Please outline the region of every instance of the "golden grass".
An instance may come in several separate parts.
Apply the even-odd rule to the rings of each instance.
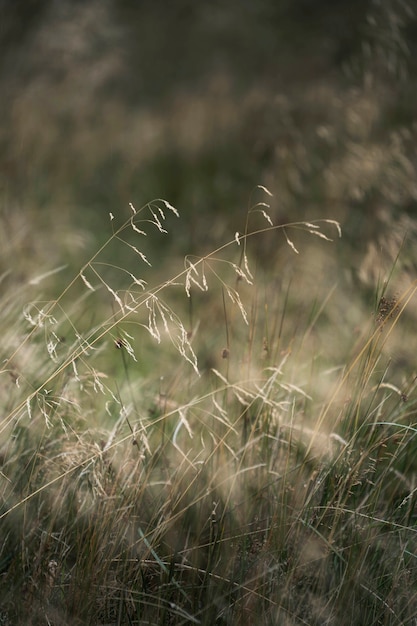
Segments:
[[[300,312],[296,308],[308,301],[297,284],[280,284],[276,296],[268,294],[268,283],[252,261],[252,240],[272,235],[297,258],[301,256],[308,276],[311,249],[344,244],[326,241],[341,231],[333,219],[274,226],[265,199],[254,201],[245,229],[209,255],[188,258],[164,280],[152,284],[151,260],[143,256],[140,243],[144,236],[163,235],[170,214],[176,221],[178,212],[167,202],[159,199],[138,210],[131,206],[129,218],[118,227],[114,215],[109,216],[110,237],[57,296],[50,297],[57,284],[52,273],[44,279],[51,285],[36,299],[27,280],[14,300],[10,281],[2,311],[4,335],[2,370],[1,525],[0,560],[2,621],[15,624],[229,624],[233,623],[388,624],[409,623],[416,610],[415,452],[414,377],[401,386],[391,374],[385,344],[400,330],[416,289],[414,282],[394,298],[385,285],[357,341],[326,353],[326,334],[331,339],[334,290],[324,272],[316,280],[316,300]],[[131,255],[120,268],[110,261],[115,246],[125,247]],[[251,214],[258,211],[266,225],[251,230]],[[261,186],[256,192],[268,201],[269,192]],[[333,360],[345,352],[347,361]]]

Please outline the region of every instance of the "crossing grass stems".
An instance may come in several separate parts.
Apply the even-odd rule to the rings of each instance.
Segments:
[[[399,325],[416,289],[416,282],[394,298],[387,295],[388,284],[376,287],[375,309],[341,365],[318,368],[310,340],[328,302],[326,296],[302,318],[305,326],[291,327],[293,284],[283,285],[276,298],[266,297],[265,280],[251,255],[251,242],[270,234],[296,258],[309,237],[316,247],[342,245],[339,223],[328,219],[275,226],[270,211],[271,193],[261,185],[253,193],[242,232],[231,233],[230,240],[205,257],[187,256],[181,268],[159,281],[140,245],[144,238],[162,236],[179,214],[169,202],[158,198],[138,211],[131,203],[127,220],[109,215],[109,238],[56,297],[48,299],[39,292],[46,276],[53,290],[59,285],[52,271],[17,287],[4,275],[1,313],[3,330],[0,502],[0,624],[318,624],[412,624],[417,612],[415,380],[402,390],[391,381],[382,348]],[[112,263],[114,247],[124,250],[124,266]]]

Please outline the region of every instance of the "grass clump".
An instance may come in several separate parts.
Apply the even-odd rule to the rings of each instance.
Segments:
[[[323,350],[318,355],[319,335],[329,327],[325,312],[334,289],[325,285],[309,309],[295,312],[299,285],[275,281],[258,270],[251,254],[252,240],[273,236],[296,257],[306,237],[329,240],[333,232],[340,236],[340,226],[331,219],[274,226],[268,212],[269,191],[261,186],[262,200],[252,204],[243,233],[236,232],[227,243],[203,257],[190,256],[164,280],[152,284],[152,267],[139,242],[153,230],[162,237],[178,213],[166,200],[156,200],[139,211],[131,204],[129,217],[119,227],[110,213],[111,237],[54,299],[28,296],[22,313],[9,285],[2,311],[4,336],[1,377],[2,403],[0,581],[1,623],[22,624],[411,624],[417,610],[416,525],[416,473],[415,378],[401,389],[393,380],[383,347],[399,326],[417,287],[414,283],[394,298],[384,291],[345,362],[335,364]]]

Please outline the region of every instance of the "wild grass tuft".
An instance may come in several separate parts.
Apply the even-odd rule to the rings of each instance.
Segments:
[[[366,325],[346,352],[346,362],[332,362],[332,352],[324,356],[317,337],[332,333],[326,311],[335,288],[325,283],[308,310],[296,310],[298,285],[288,281],[279,284],[256,265],[251,242],[272,235],[295,256],[302,256],[304,243],[320,248],[341,235],[340,224],[330,219],[274,225],[268,211],[269,190],[258,187],[261,200],[251,203],[244,228],[208,255],[186,257],[184,263],[160,280],[141,244],[145,237],[163,237],[178,213],[166,200],[155,200],[138,211],[132,204],[126,220],[109,215],[109,238],[56,297],[47,294],[57,288],[56,278],[43,293],[35,293],[39,283],[23,283],[18,299],[12,283],[4,291],[1,314],[4,337],[0,378],[2,394],[0,499],[0,619],[3,624],[318,624],[412,624],[417,610],[416,457],[415,376],[401,387],[393,377],[383,347],[400,325],[417,288],[416,282],[394,297],[384,291]]]

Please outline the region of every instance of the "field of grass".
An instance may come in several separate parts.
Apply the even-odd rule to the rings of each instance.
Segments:
[[[202,257],[190,256],[153,268],[141,245],[181,229],[181,216],[167,200],[156,200],[139,209],[130,204],[128,218],[108,215],[108,240],[70,275],[81,255],[73,246],[84,237],[58,223],[38,232],[14,215],[3,216],[2,288],[0,534],[0,624],[44,625],[111,624],[415,625],[417,611],[417,470],[416,370],[406,357],[392,359],[405,341],[412,351],[416,280],[402,280],[401,255],[408,256],[406,244],[367,300],[362,293],[345,293],[334,280],[334,252],[346,245],[339,224],[330,219],[274,225],[269,214],[275,200],[265,187],[253,191],[246,219],[218,248]],[[256,263],[256,253],[266,240],[282,252],[281,265],[268,270]],[[6,270],[14,246],[32,251],[19,257],[15,270]],[[70,268],[61,267],[65,238],[72,239]],[[46,246],[56,235],[63,246]],[[123,265],[114,264],[120,248]]]
[[[33,2],[25,17],[19,3],[1,7],[0,120],[0,626],[233,625],[417,626],[417,374],[416,361],[417,219],[416,14],[411,0],[333,2],[302,0],[213,3],[168,2],[163,15],[156,3],[90,2]]]

